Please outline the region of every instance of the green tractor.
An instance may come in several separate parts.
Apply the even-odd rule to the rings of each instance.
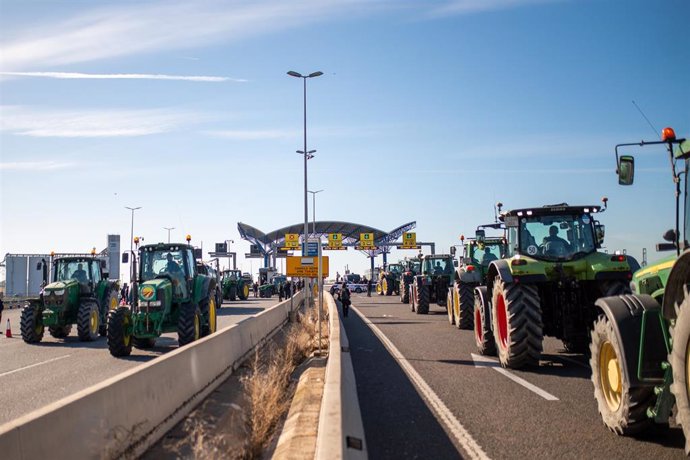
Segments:
[[[243,276],[240,270],[226,270],[223,272],[222,287],[223,298],[234,301],[238,298],[241,300],[246,300],[249,296],[251,286]]]
[[[222,307],[223,298],[222,291],[222,276],[220,269],[219,259],[215,258],[207,262],[204,262],[200,260],[197,260],[197,267],[198,273],[212,277],[216,280],[215,294],[216,308],[219,309]]]
[[[417,272],[410,287],[411,310],[419,314],[428,314],[430,303],[437,303],[440,307],[446,307],[448,289],[453,287],[453,281],[454,263],[451,254],[438,254],[431,255],[421,256],[420,261],[421,269],[421,273]]]
[[[448,291],[447,310],[449,323],[456,326],[460,329],[473,329],[475,316],[474,307],[474,289],[479,286],[485,285],[490,262],[504,258],[506,251],[506,236],[496,236],[486,237],[485,228],[491,228],[499,230],[504,228],[502,223],[496,223],[477,226],[474,238],[465,239],[461,236],[463,254],[458,261],[458,265],[455,271],[453,288]],[[451,247],[451,254],[455,254],[455,247]]]
[[[410,302],[410,291],[416,274],[421,273],[421,260],[418,256],[410,259],[402,260],[403,270],[400,276],[399,286],[400,302],[406,304]]]
[[[688,232],[690,232],[690,205],[687,176],[690,171],[690,141],[676,138],[672,129],[664,128],[661,141],[616,145],[617,171],[620,185],[632,185],[634,177],[634,157],[617,155],[619,147],[658,144],[667,145],[676,192],[675,230],[669,230],[663,235],[666,242],[657,245],[658,251],[673,250],[674,254],[636,272],[632,284],[635,295],[601,298],[596,304],[599,309],[599,316],[595,323],[590,342],[592,381],[599,411],[606,426],[619,435],[630,435],[639,433],[656,423],[667,425],[674,406],[676,407],[675,421],[682,426],[686,441],[686,453],[690,452],[690,312],[690,257]],[[681,190],[681,175],[687,179]],[[684,217],[681,212],[681,204],[684,208]]]
[[[132,283],[133,295],[132,308],[121,307],[111,311],[108,317],[108,345],[110,353],[117,358],[130,355],[133,346],[142,349],[152,348],[155,344],[156,339],[164,333],[177,332],[179,345],[183,346],[216,331],[217,326],[215,293],[216,278],[198,273],[196,260],[201,257],[200,251],[187,244],[158,243],[138,248],[139,271],[134,257],[132,271],[136,276]],[[123,263],[128,258],[123,254]]]
[[[380,295],[390,296],[394,294],[399,296],[400,292],[400,279],[403,272],[404,268],[402,263],[397,263],[393,264],[390,264],[384,269],[379,272],[379,279],[376,286],[376,292]]]
[[[591,326],[597,316],[596,300],[603,296],[630,293],[629,282],[632,276],[627,256],[597,251],[603,242],[604,228],[594,217],[603,209],[598,206],[572,206],[563,203],[538,207],[513,210],[503,213],[499,219],[504,222],[507,232],[506,257],[489,264],[485,285],[475,288],[475,328],[476,340],[480,353],[491,354],[496,350],[502,367],[519,368],[528,365],[538,365],[545,335],[556,337],[562,341],[567,351],[581,353],[587,350]],[[604,210],[607,201],[604,197]]]
[[[97,258],[93,255],[80,255],[78,256],[57,257],[52,260],[52,282],[44,286],[42,293],[39,298],[30,300],[21,312],[20,329],[23,340],[27,343],[37,343],[41,341],[46,327],[54,338],[65,338],[71,333],[72,325],[76,324],[79,341],[93,341],[99,336],[105,336],[108,312],[118,307],[118,282],[108,281],[108,273],[104,271],[106,264],[105,260]],[[43,261],[38,263],[37,270],[43,270],[44,284],[48,277],[48,264]]]

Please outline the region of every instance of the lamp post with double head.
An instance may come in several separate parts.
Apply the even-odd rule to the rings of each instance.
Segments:
[[[316,150],[309,151],[307,148],[307,128],[306,81],[309,78],[317,77],[323,75],[322,71],[313,72],[307,75],[303,75],[294,71],[289,71],[286,73],[290,76],[303,79],[304,132],[304,149],[296,152],[304,155],[304,236],[303,247],[306,252],[308,237],[308,212],[307,189],[307,160],[313,158],[313,154]],[[309,306],[309,291],[308,288],[305,292],[305,304]]]
[[[325,190],[320,190],[314,191],[308,190],[308,193],[311,193],[313,198],[313,203],[312,207],[313,215],[313,221],[312,232],[316,235],[315,216],[315,198],[316,194],[324,191]]]
[[[168,235],[168,243],[170,243],[170,234],[171,230],[175,229],[175,227],[163,227],[166,231],[167,229]]]

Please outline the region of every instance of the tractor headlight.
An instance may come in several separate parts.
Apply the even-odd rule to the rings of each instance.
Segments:
[[[156,301],[151,301],[147,304],[152,307],[157,307],[161,306],[161,301],[159,300],[154,300]]]
[[[51,292],[57,296],[63,296],[65,292],[65,289],[61,289],[59,290],[55,290]]]

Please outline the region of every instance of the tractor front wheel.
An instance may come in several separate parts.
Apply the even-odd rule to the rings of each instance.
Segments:
[[[113,357],[117,357],[130,356],[133,343],[131,332],[132,321],[131,312],[128,307],[119,307],[115,310],[111,310],[108,315],[107,326],[107,340],[109,351]]]
[[[459,329],[472,330],[474,321],[473,314],[474,305],[473,290],[473,286],[463,283],[458,282],[453,286],[452,291],[454,296],[456,324]]]
[[[193,303],[182,305],[182,311],[181,311],[178,323],[178,340],[179,346],[183,346],[197,340],[201,337],[201,314],[199,308]]]
[[[61,326],[49,326],[49,332],[51,336],[55,338],[62,339],[66,338],[70,333],[72,328],[72,324]]]
[[[605,425],[612,431],[620,435],[629,435],[638,433],[653,423],[647,415],[645,410],[654,403],[653,386],[631,388],[629,379],[625,373],[621,372],[625,355],[613,327],[606,316],[601,316],[596,320],[591,336],[590,349],[591,353],[590,362],[592,373],[591,379],[594,387],[594,395],[597,402],[599,412]],[[632,365],[637,363],[628,363]]]
[[[228,296],[230,301],[235,301],[237,296],[237,287],[233,285],[234,286],[230,286],[229,290],[229,294]]]
[[[26,343],[37,343],[42,340],[44,333],[44,328],[41,311],[36,305],[28,304],[22,309],[20,324],[20,327],[22,338]]]
[[[154,347],[155,345],[156,339],[154,338],[140,338],[132,337],[132,343],[135,348],[140,349],[150,349]]]
[[[83,301],[79,307],[77,318],[77,328],[78,336],[80,341],[92,341],[98,338],[100,326],[100,316],[97,303],[90,301]]]
[[[455,313],[454,300],[452,291],[449,290],[447,297],[447,301],[446,305],[448,320],[450,325],[454,325],[456,321],[455,320]]]
[[[103,317],[99,327],[99,334],[102,338],[107,336],[107,317],[110,311],[117,309],[119,304],[118,300],[118,296],[116,290],[111,290],[107,300],[107,307],[106,305],[107,310],[104,317]]]
[[[543,329],[539,295],[536,287],[531,285],[507,283],[497,277],[493,284],[492,303],[492,316],[494,336],[496,340],[500,364],[504,367],[519,368],[529,365],[538,365],[543,345]]]
[[[400,296],[401,303],[410,303],[409,285],[404,283],[405,282],[401,281]]]
[[[673,382],[670,389],[675,397],[677,410],[676,419],[677,423],[681,425],[686,441],[685,449],[686,455],[690,450],[690,378],[687,376],[690,368],[690,296],[687,294],[681,305],[676,307],[677,318],[675,324],[671,329],[671,336],[673,341],[671,352],[668,358],[672,368],[673,376]]]
[[[247,299],[249,296],[249,285],[244,283],[239,293],[239,299],[242,300],[247,300]]]
[[[496,345],[493,332],[490,326],[490,319],[488,313],[490,310],[490,306],[485,304],[485,299],[478,293],[474,293],[474,330],[475,342],[480,353],[480,354],[494,356],[496,355]]]
[[[203,314],[204,320],[202,327],[202,337],[209,335],[217,331],[217,314],[215,301],[213,297],[209,297],[211,298],[202,301],[201,310]]]
[[[430,297],[430,293],[429,286],[425,285],[416,285],[415,290],[414,288],[415,296],[414,301],[416,305],[416,310],[417,314],[428,314],[429,310]]]

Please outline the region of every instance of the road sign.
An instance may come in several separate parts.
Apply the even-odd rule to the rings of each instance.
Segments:
[[[218,253],[227,253],[227,242],[222,242],[224,243],[215,243],[215,252]]]
[[[287,233],[285,235],[285,240],[284,249],[291,250],[298,250],[300,246],[299,241],[299,234]]]
[[[416,243],[416,232],[404,232],[403,235],[403,242],[402,246],[395,246],[399,249],[419,249]]]
[[[368,250],[372,250],[376,249],[374,242],[374,233],[360,233],[360,240],[357,249]]]
[[[328,248],[326,249],[338,249],[342,248],[342,233],[331,233],[328,237]]]
[[[318,248],[320,244],[320,240],[309,240],[306,244],[306,250],[304,247],[304,243],[303,246],[302,251],[302,255],[306,257],[314,257],[318,256]]]
[[[289,256],[287,257],[286,272],[287,277],[298,277],[317,278],[319,274],[318,257],[311,257]],[[329,256],[322,256],[323,266],[322,276],[327,277],[329,276]]]

